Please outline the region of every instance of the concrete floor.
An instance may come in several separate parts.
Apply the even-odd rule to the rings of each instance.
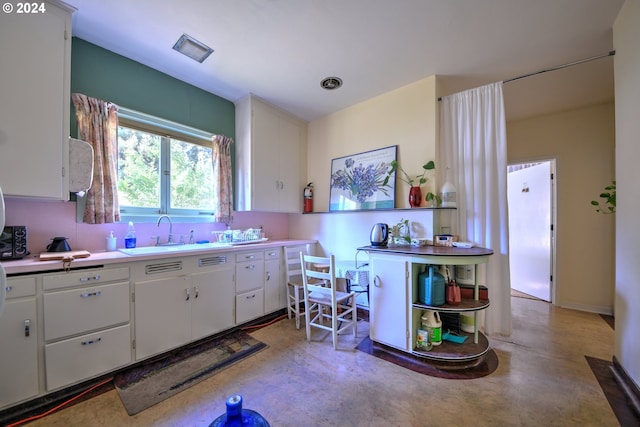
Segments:
[[[544,302],[521,298],[512,298],[513,332],[510,337],[490,337],[490,342],[499,359],[498,369],[487,377],[470,380],[447,380],[421,375],[353,349],[356,344],[351,335],[342,336],[338,352],[333,350],[330,337],[320,341],[323,334],[318,331],[318,341],[307,343],[303,329],[296,331],[294,321],[286,319],[250,333],[269,347],[208,379],[132,417],[126,414],[115,389],[34,422],[28,426],[206,426],[225,410],[225,398],[238,392],[244,399],[244,407],[258,411],[274,426],[619,426],[618,422],[585,358],[587,356],[612,361],[614,332],[599,315],[559,308]],[[359,339],[368,335],[368,324],[362,321],[359,325]]]

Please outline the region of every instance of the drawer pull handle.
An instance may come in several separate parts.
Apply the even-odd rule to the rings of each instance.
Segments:
[[[270,256],[276,256],[276,252],[271,252],[267,255]]]
[[[256,294],[252,294],[254,295],[247,296],[246,299],[252,299],[256,297]]]
[[[90,292],[82,293],[80,296],[83,298],[87,298],[96,296],[96,297],[101,295],[101,291],[98,291],[94,292]]]
[[[244,268],[249,269],[255,269],[255,265],[253,264],[247,266]]]
[[[194,288],[194,298],[197,299],[199,295],[199,289],[196,285]]]
[[[244,259],[246,259],[250,260],[255,258],[255,255],[248,255],[244,257],[246,258]]]
[[[101,342],[101,337],[98,338],[94,340],[81,341],[81,345],[85,346],[86,345],[96,344],[95,343]]]
[[[5,290],[6,290],[7,293],[12,291],[13,289],[13,287],[11,286],[6,286]]]
[[[100,278],[100,276],[98,275],[91,277],[84,277],[80,278],[81,283],[82,282],[85,282],[93,280],[99,280]]]
[[[190,299],[190,295],[189,288],[185,288],[186,297],[185,301],[189,301]]]

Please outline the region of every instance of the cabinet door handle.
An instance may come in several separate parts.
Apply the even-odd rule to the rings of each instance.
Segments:
[[[190,293],[189,288],[185,288],[186,297],[185,301],[189,301],[190,299]]]
[[[81,345],[85,346],[86,345],[96,344],[95,343],[101,342],[101,337],[96,338],[98,339],[92,340],[83,341],[82,340]]]
[[[271,276],[270,272],[266,272],[266,280],[269,281],[270,281],[271,277]]]
[[[25,337],[29,337],[30,335],[30,319],[25,319],[24,322],[24,335]]]
[[[253,264],[251,264],[249,265],[244,268],[249,269],[251,269],[249,270],[255,269],[255,265]]]
[[[91,277],[83,277],[79,279],[81,282],[85,282],[93,280],[99,280],[100,278],[100,276],[98,275]]]
[[[13,287],[11,286],[6,286],[5,289],[7,293],[11,292],[13,289]]]
[[[246,254],[245,259],[250,260],[254,259],[255,257],[255,255],[247,255]]]
[[[246,296],[246,299],[252,299],[256,297],[256,294],[253,294],[249,296]]]
[[[83,298],[87,298],[96,296],[96,297],[101,295],[101,291],[97,291],[93,292],[86,292],[81,294],[80,296]]]
[[[199,289],[196,285],[194,288],[194,298],[197,299],[199,295]]]
[[[378,276],[376,275],[374,278],[373,282],[375,287],[380,287],[380,280]]]

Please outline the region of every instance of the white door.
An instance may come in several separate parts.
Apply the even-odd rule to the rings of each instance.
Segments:
[[[545,161],[540,163],[521,165],[510,165],[508,176],[509,241],[510,255],[510,271],[511,285],[513,289],[546,301],[552,302],[553,264],[553,212],[554,188],[552,176],[555,170],[555,161]]]

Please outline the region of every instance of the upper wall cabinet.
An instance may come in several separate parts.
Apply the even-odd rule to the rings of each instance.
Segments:
[[[306,123],[278,109],[251,95],[236,102],[236,211],[302,212],[303,180],[306,174]]]
[[[11,13],[2,13],[0,25],[0,53],[2,57],[2,76],[0,80],[0,91],[2,98],[0,105],[0,183],[5,195],[63,200],[68,200],[68,156],[70,84],[71,18],[72,9],[60,2],[44,2],[38,13],[18,13],[17,7],[28,4],[14,3],[15,10]]]

